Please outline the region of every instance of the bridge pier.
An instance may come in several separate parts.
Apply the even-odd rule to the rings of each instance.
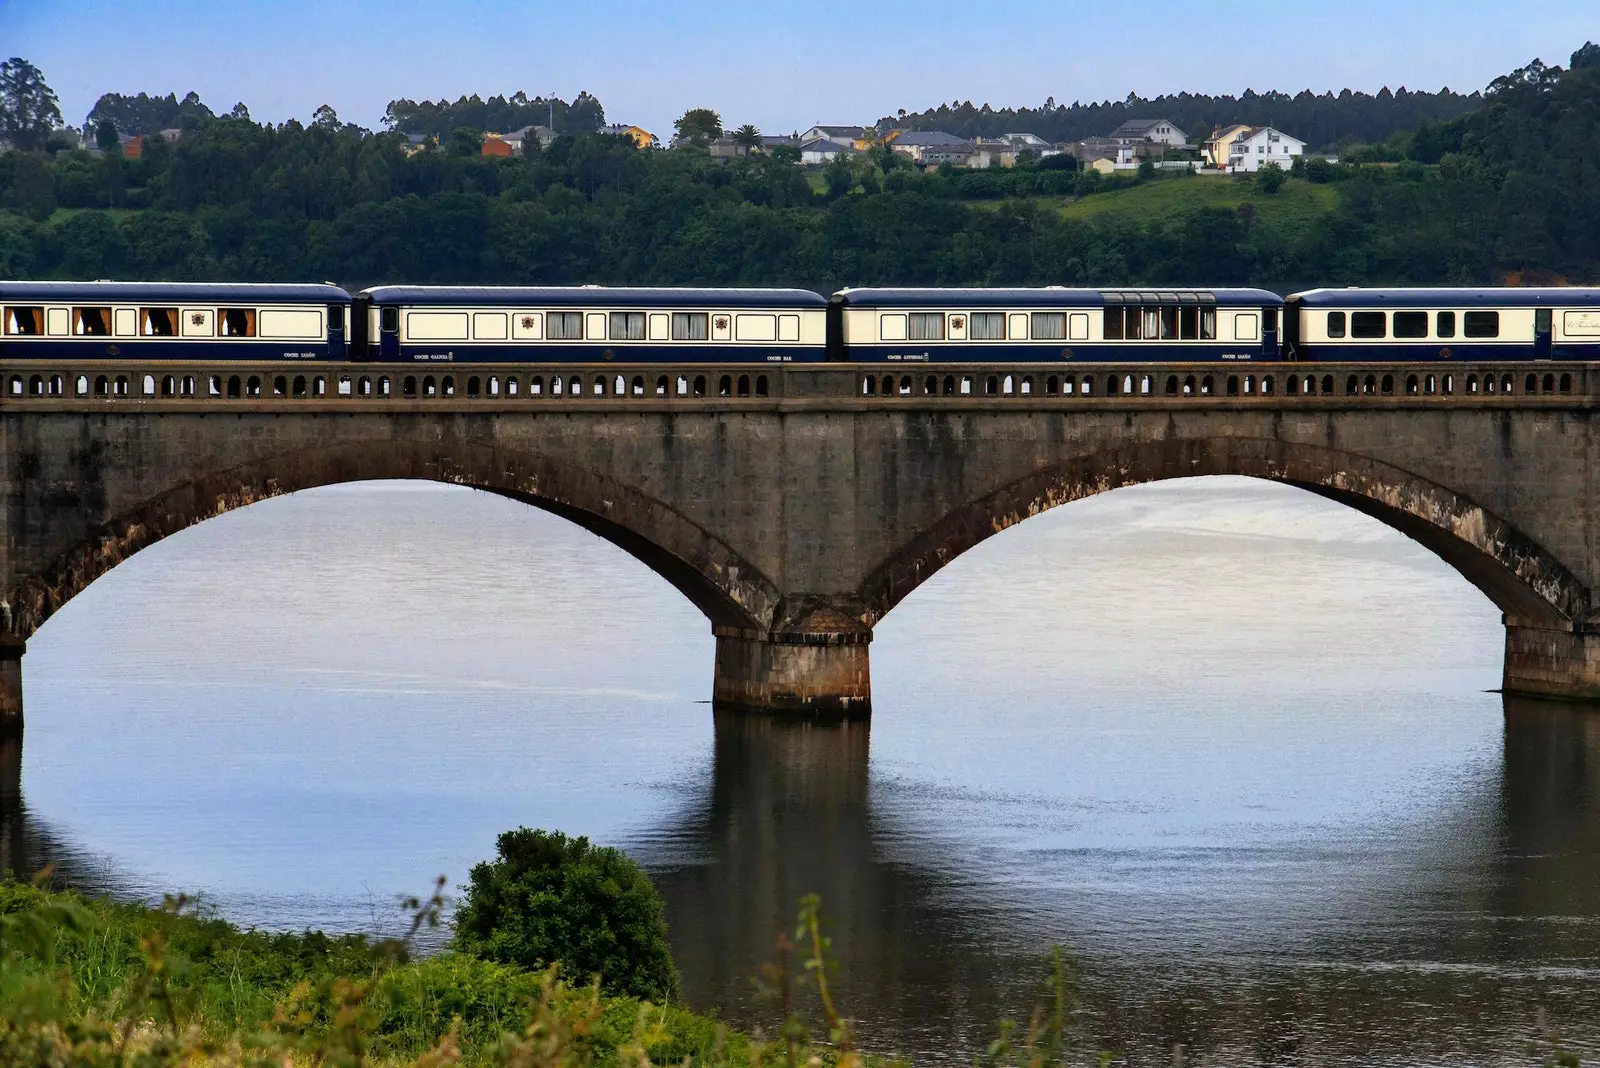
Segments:
[[[764,712],[837,719],[866,719],[870,714],[869,630],[769,634],[717,626],[713,705],[718,709]]]
[[[0,639],[0,743],[21,738],[23,727],[23,695],[21,665],[27,643],[14,639]]]
[[[1506,639],[1502,689],[1504,693],[1600,701],[1600,631],[1578,623],[1559,623],[1506,615],[1502,618],[1506,628]]]

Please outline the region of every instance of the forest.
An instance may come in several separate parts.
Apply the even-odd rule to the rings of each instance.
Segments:
[[[1317,160],[1250,178],[1080,174],[1065,156],[998,171],[921,169],[881,149],[819,169],[804,169],[789,152],[719,160],[696,148],[641,152],[626,140],[594,133],[605,113],[593,96],[560,103],[555,141],[513,158],[483,157],[472,108],[486,126],[548,115],[552,103],[522,98],[391,104],[389,130],[375,133],[342,122],[325,106],[310,123],[257,124],[242,104],[217,115],[195,98],[108,95],[97,104],[88,133],[104,154],[51,146],[52,133],[8,120],[10,149],[0,159],[0,278],[328,279],[352,287],[380,282],[796,285],[826,291],[843,285],[1252,284],[1271,286],[1597,280],[1600,271],[1600,46],[1589,44],[1564,67],[1531,62],[1470,97],[1429,98],[1452,116],[1418,107],[1410,128],[1373,127],[1370,142],[1344,150],[1339,165]],[[137,159],[123,156],[116,137],[160,122],[183,131],[175,143],[147,136]],[[408,155],[406,131],[440,133],[438,144]]]

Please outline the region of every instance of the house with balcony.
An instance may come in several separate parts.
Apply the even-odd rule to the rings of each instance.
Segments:
[[[1271,127],[1256,127],[1238,136],[1230,143],[1227,167],[1229,173],[1255,173],[1268,163],[1275,163],[1286,172],[1292,165],[1293,159],[1304,154],[1305,142]]]
[[[1126,121],[1110,134],[1110,138],[1125,145],[1144,143],[1162,145],[1172,148],[1182,149],[1190,147],[1187,137],[1181,128],[1167,119],[1134,119]]]
[[[915,163],[927,166],[934,166],[947,162],[960,166],[966,164],[975,151],[975,146],[969,141],[941,131],[906,131],[886,142],[892,151],[908,157]]]
[[[1212,134],[1204,143],[1202,150],[1202,158],[1209,167],[1216,169],[1226,169],[1229,159],[1231,145],[1242,135],[1248,134],[1252,130],[1251,126],[1240,124],[1214,127]]]

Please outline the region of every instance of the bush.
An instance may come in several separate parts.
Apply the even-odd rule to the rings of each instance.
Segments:
[[[1265,194],[1275,194],[1280,190],[1286,181],[1288,176],[1276,163],[1267,163],[1260,168],[1256,174],[1255,181],[1258,188]]]
[[[496,860],[474,866],[456,920],[455,945],[465,953],[531,970],[558,963],[566,977],[578,983],[598,973],[605,993],[667,1003],[678,998],[679,977],[669,949],[663,903],[645,873],[618,849],[592,846],[586,838],[569,839],[562,834],[520,828],[498,836]]]

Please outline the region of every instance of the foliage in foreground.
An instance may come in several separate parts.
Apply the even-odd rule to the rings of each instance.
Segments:
[[[198,1066],[408,1066],[489,1065],[512,1067],[684,1065],[706,1068],[817,1065],[859,1066],[886,1063],[860,1053],[853,1028],[830,995],[831,949],[815,897],[804,900],[794,939],[779,939],[779,962],[768,968],[767,987],[784,1018],[771,1037],[742,1035],[703,1015],[564,982],[557,967],[534,971],[454,952],[415,962],[406,956],[410,936],[398,942],[242,931],[223,921],[195,915],[181,899],[150,908],[0,882],[0,1064],[69,1068]],[[1050,994],[1025,1028],[1005,1024],[981,1063],[1040,1067],[1070,1063],[1070,979],[1058,957]],[[438,918],[438,894],[418,907],[411,935]],[[807,1017],[819,1018],[826,1034],[814,1038]]]
[[[497,859],[474,865],[456,918],[455,946],[469,955],[534,970],[558,963],[567,975],[598,976],[602,992],[668,1003],[679,997],[679,978],[668,943],[664,904],[642,868],[616,848],[592,846],[586,838],[570,838],[560,833],[521,828],[501,834],[496,841]]]

